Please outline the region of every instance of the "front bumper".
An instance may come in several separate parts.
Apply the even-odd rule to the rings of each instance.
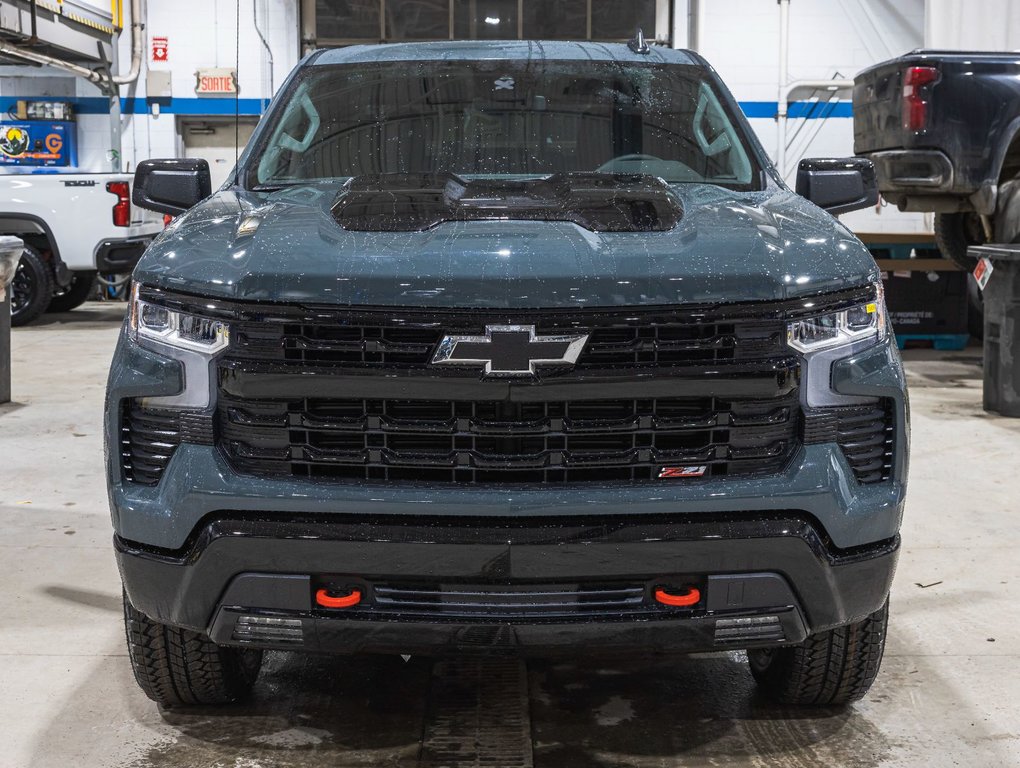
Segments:
[[[534,518],[494,521],[451,517],[412,521],[405,518],[379,518],[261,515],[209,519],[186,549],[165,553],[115,538],[118,561],[128,598],[136,608],[159,621],[208,633],[217,643],[344,653],[377,652],[427,654],[478,652],[552,653],[606,650],[699,651],[800,643],[808,634],[860,619],[880,608],[889,593],[898,551],[898,537],[850,551],[835,550],[807,515],[791,511],[767,515],[633,516],[626,519]],[[635,584],[643,598],[620,608],[577,601],[548,611],[506,606],[506,593],[525,595],[591,590],[607,584],[616,589]],[[439,597],[426,607],[385,603],[381,585],[467,591],[477,596],[470,612]],[[697,584],[703,598],[692,608],[660,606],[650,595],[655,585]],[[312,595],[326,585],[356,586],[366,598],[352,609],[319,609]]]
[[[531,517],[626,518],[637,515],[710,516],[729,513],[780,513],[794,508],[819,524],[819,533],[843,550],[893,538],[899,531],[907,479],[908,419],[903,370],[892,339],[832,364],[831,388],[846,396],[887,398],[894,403],[895,468],[889,481],[861,485],[836,443],[802,445],[781,473],[765,476],[731,477],[686,483],[596,483],[510,487],[450,484],[342,482],[316,483],[301,479],[243,475],[233,471],[217,447],[184,442],[176,449],[158,485],[148,486],[125,482],[119,460],[119,410],[122,399],[180,393],[184,379],[179,363],[138,346],[122,335],[111,370],[107,402],[106,435],[110,501],[115,531],[121,538],[164,550],[181,550],[205,519],[219,515],[262,513],[269,509],[279,516],[310,514],[339,518],[344,515],[393,516],[419,521],[425,516],[489,518],[496,526],[506,520]]]

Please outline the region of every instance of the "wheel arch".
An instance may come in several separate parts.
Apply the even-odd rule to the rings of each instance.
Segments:
[[[23,234],[43,235],[47,240],[55,262],[63,261],[60,256],[59,247],[50,227],[45,220],[38,216],[21,212],[7,213],[0,211],[0,234],[9,234],[17,236]]]
[[[992,180],[996,185],[1020,175],[1020,117],[1012,120],[1002,136],[1009,136],[1008,140],[1002,143],[993,169],[994,175]]]

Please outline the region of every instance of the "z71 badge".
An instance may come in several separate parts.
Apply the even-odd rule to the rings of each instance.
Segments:
[[[701,477],[707,472],[707,465],[699,465],[697,466],[686,466],[662,467],[658,476],[659,479]]]

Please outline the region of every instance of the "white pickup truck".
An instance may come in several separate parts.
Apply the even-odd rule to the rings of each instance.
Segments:
[[[131,173],[0,173],[0,235],[13,235],[25,240],[25,249],[11,286],[12,324],[16,326],[30,322],[46,311],[69,311],[87,299],[96,274],[129,274],[147,245],[163,226],[162,216],[131,206]]]

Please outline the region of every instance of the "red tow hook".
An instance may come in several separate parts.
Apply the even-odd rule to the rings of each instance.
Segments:
[[[686,592],[676,594],[669,592],[663,587],[657,587],[654,591],[654,596],[656,601],[662,604],[674,607],[689,607],[697,604],[701,598],[701,594],[699,589],[695,587],[688,587]]]
[[[326,608],[337,609],[348,608],[356,605],[361,601],[362,595],[361,591],[356,589],[350,590],[347,594],[339,595],[332,594],[332,591],[328,589],[319,589],[316,593],[315,599],[318,605]]]

